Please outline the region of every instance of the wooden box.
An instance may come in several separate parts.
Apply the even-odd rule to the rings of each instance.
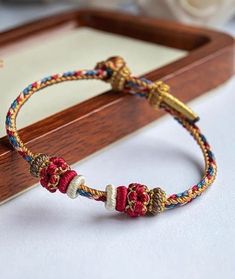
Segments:
[[[131,40],[135,39],[139,41],[148,42],[153,46],[162,46],[180,50],[184,54],[178,59],[166,65],[159,67],[156,60],[156,67],[144,75],[147,79],[154,80],[162,79],[172,87],[172,93],[180,99],[186,102],[221,84],[234,74],[234,39],[225,34],[205,29],[186,26],[177,23],[113,12],[92,10],[79,10],[61,14],[27,24],[0,34],[0,58],[4,59],[5,55],[19,53],[23,49],[29,49],[33,42],[43,47],[45,42],[53,40],[54,37],[63,39],[66,34],[85,27],[111,34],[115,37],[120,35]],[[49,113],[46,118],[37,121],[28,125],[20,130],[20,135],[24,141],[34,151],[63,156],[69,163],[74,163],[156,119],[162,115],[162,111],[153,111],[144,100],[122,93],[117,93],[110,91],[104,93],[100,91],[98,95],[54,114]],[[0,140],[0,202],[5,201],[24,191],[37,182],[29,173],[28,166],[11,147],[4,135]],[[22,90],[20,83],[26,85],[27,76],[19,74],[24,72],[25,67],[16,63],[14,71],[10,71],[10,81],[17,83],[17,77],[19,82],[19,90]],[[133,47],[130,51],[136,54],[135,62],[150,60],[155,66],[155,61],[146,53],[137,53]],[[66,91],[57,96],[65,103],[68,89],[62,88]],[[26,64],[27,68],[36,71],[38,65],[30,64],[30,59]],[[86,58],[92,57],[92,51],[83,50]],[[0,77],[8,67],[4,60],[4,67],[0,69]],[[43,108],[42,96],[38,95],[38,104]],[[33,117],[32,112],[26,110],[29,120]],[[109,45],[99,49],[104,52],[109,50]],[[42,65],[47,64],[49,59],[41,60]],[[91,39],[91,43],[95,49],[96,41]],[[8,92],[7,84],[1,91]],[[57,60],[65,59],[58,54]],[[79,69],[81,64],[76,60],[76,64]],[[54,73],[45,71],[45,75]],[[108,58],[102,56],[99,60]],[[70,53],[70,46],[66,52]],[[114,53],[111,55],[118,55],[121,53]],[[64,71],[71,70],[65,67]],[[19,92],[15,92],[15,98]]]

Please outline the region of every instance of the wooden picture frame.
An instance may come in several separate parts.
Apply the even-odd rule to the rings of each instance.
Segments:
[[[144,76],[151,80],[163,79],[174,89],[173,94],[181,100],[186,102],[221,84],[234,74],[234,41],[232,37],[223,33],[202,28],[191,27],[173,22],[115,12],[94,10],[79,10],[64,13],[30,23],[5,32],[0,33],[0,48],[7,48],[32,36],[54,31],[71,22],[71,28],[77,28],[85,26],[146,41],[188,51],[188,55],[174,62],[148,73]],[[50,154],[58,154],[66,159],[67,163],[74,163],[158,118],[162,115],[162,111],[153,111],[145,101],[123,93],[119,94],[109,91],[46,118],[20,130],[19,134],[27,145],[34,150],[40,151]],[[8,200],[31,186],[37,182],[29,173],[28,166],[12,148],[5,136],[0,141],[0,202]]]

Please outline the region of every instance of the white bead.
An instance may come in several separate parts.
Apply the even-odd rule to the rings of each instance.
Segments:
[[[84,176],[80,175],[78,175],[74,177],[70,183],[67,189],[67,192],[66,192],[69,198],[70,197],[71,199],[75,199],[79,194],[78,195],[78,190],[80,186],[85,184],[85,180]]]
[[[112,185],[110,184],[106,186],[106,195],[107,193],[106,199],[105,206],[107,210],[114,211],[116,207],[116,199],[117,191],[115,187]]]

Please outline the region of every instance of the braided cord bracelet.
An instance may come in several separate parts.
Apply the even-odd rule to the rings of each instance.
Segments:
[[[210,147],[205,137],[195,123],[199,119],[195,113],[187,106],[169,93],[169,86],[161,81],[153,82],[142,78],[138,78],[131,75],[130,71],[121,57],[112,57],[107,60],[97,64],[94,70],[82,70],[67,72],[46,77],[31,84],[23,90],[11,105],[7,114],[6,121],[6,129],[9,140],[14,148],[30,165],[30,172],[34,177],[39,178],[41,185],[51,192],[59,191],[66,194],[73,199],[80,195],[98,201],[103,201],[107,210],[115,210],[126,213],[132,217],[143,216],[147,214],[151,214],[155,215],[167,209],[170,209],[187,204],[200,195],[212,184],[215,179],[217,170],[215,159]],[[86,79],[95,79],[109,82],[114,90],[133,94],[147,99],[150,105],[154,108],[160,108],[171,114],[192,136],[199,146],[203,154],[205,163],[205,172],[200,182],[194,185],[183,192],[167,196],[165,192],[159,187],[150,190],[144,185],[137,183],[132,183],[128,187],[124,186],[115,187],[111,184],[106,186],[105,192],[91,188],[86,185],[84,176],[71,169],[64,159],[40,153],[34,153],[28,149],[19,137],[16,127],[16,118],[19,111],[28,99],[36,92],[51,85],[66,81],[77,80],[84,80]]]

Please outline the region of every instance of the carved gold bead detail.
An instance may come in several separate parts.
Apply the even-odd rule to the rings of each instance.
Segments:
[[[110,82],[113,89],[119,91],[123,90],[125,83],[127,79],[131,74],[130,70],[129,69],[126,65],[126,63],[122,57],[116,56],[115,57],[111,57],[107,60],[99,63],[96,65],[96,69],[105,67],[106,68],[111,69],[113,72],[111,76],[107,81]]]
[[[35,156],[30,165],[30,171],[31,175],[37,178],[40,177],[40,171],[49,164],[49,156],[45,154],[39,154]]]
[[[163,211],[164,211],[165,207],[166,199],[166,195],[164,191],[161,188],[157,187],[159,188],[155,188],[149,191],[150,199],[150,201],[148,207],[148,213],[155,215]]]

